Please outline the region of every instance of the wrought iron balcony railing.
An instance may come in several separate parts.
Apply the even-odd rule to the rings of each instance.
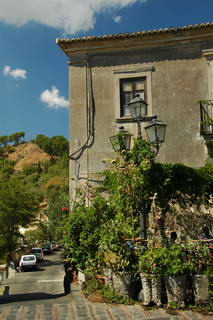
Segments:
[[[201,133],[204,134],[213,134],[213,100],[202,100],[204,101],[200,101],[201,120]]]

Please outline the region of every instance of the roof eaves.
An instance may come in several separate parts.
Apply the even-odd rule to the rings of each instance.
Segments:
[[[69,45],[70,44],[86,42],[99,41],[109,40],[124,39],[138,37],[140,37],[148,35],[153,35],[165,33],[175,33],[183,31],[202,29],[210,27],[213,27],[213,23],[207,22],[209,23],[204,23],[192,25],[188,25],[181,27],[174,27],[144,31],[133,32],[127,33],[111,34],[99,36],[91,36],[75,38],[58,38],[56,39],[56,43],[63,49]]]

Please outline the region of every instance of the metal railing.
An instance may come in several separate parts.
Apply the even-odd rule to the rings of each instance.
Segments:
[[[213,100],[206,100],[204,101],[200,101],[201,122],[201,133],[204,134],[213,134]]]

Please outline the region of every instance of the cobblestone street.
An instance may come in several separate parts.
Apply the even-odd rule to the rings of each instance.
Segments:
[[[129,305],[123,305],[109,304],[89,301],[82,293],[79,286],[75,283],[72,284],[72,294],[64,295],[63,279],[64,275],[64,270],[61,257],[61,252],[57,252],[52,255],[45,257],[45,261],[40,265],[37,271],[16,273],[10,278],[4,280],[0,287],[0,320],[209,320],[213,319],[213,314],[206,315],[187,310],[181,311],[172,310],[168,311],[162,308],[144,308],[141,304]]]
[[[208,320],[213,319],[213,315],[204,315],[199,313],[188,311],[174,311],[170,313],[163,309],[156,309],[154,308],[146,309],[139,305],[118,305],[93,302],[89,302],[83,295],[79,289],[78,285],[73,285],[72,295],[64,296],[59,298],[54,301],[54,299],[48,300],[39,300],[39,294],[38,296],[38,300],[20,302],[15,300],[9,304],[8,302],[5,296],[1,297],[6,301],[1,301],[0,308],[0,320],[144,320]]]

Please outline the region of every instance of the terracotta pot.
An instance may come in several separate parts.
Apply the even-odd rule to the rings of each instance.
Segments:
[[[96,279],[100,282],[99,283],[104,285],[105,283],[105,276],[100,275],[96,275]]]

